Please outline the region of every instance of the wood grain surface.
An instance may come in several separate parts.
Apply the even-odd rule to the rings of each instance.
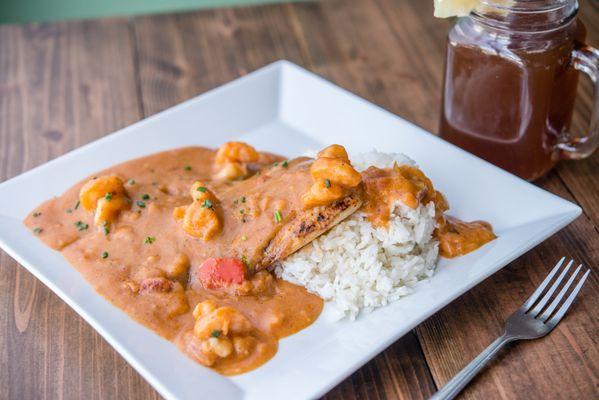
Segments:
[[[6,180],[81,145],[281,58],[288,59],[435,133],[438,126],[446,32],[453,22],[432,18],[432,0],[330,0],[326,1],[240,8],[118,19],[44,24],[0,25],[0,180]],[[547,339],[515,344],[475,380],[462,396],[467,399],[590,399],[599,397],[598,311],[599,209],[599,153],[587,160],[563,162],[537,185],[582,206],[584,214],[575,222],[470,291],[405,336],[326,395],[330,399],[426,399],[499,334],[505,319],[543,278],[549,268],[563,255],[570,256],[594,269],[583,292],[561,325]],[[0,399],[152,399],[161,397],[80,317],[7,255],[0,252]],[[592,0],[582,2],[580,16],[587,25],[589,43],[599,47],[599,2]],[[592,85],[582,83],[573,126],[574,131],[583,132],[591,107]]]

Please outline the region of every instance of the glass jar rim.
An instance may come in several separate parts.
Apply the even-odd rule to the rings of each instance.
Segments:
[[[551,32],[562,28],[567,25],[576,17],[578,10],[578,0],[480,0],[480,5],[471,12],[471,17],[479,22],[500,30],[518,32]]]
[[[485,7],[492,8],[498,10],[508,11],[514,13],[543,13],[559,11],[569,7],[575,6],[577,9],[578,1],[576,0],[478,0]]]

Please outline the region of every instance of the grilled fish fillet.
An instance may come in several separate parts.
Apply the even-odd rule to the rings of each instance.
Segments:
[[[285,258],[329,230],[359,209],[363,203],[357,191],[354,191],[346,197],[334,202],[329,205],[316,207],[300,212],[292,219],[281,228],[263,250],[263,257],[256,266],[256,270],[263,269],[273,264],[277,261]]]

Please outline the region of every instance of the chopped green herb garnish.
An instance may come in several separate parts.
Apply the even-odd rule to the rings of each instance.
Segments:
[[[110,192],[106,193],[105,198],[107,201],[111,201],[112,199],[112,194],[113,193]]]
[[[192,167],[188,165],[189,166],[185,166],[184,169],[186,171],[191,171],[192,169]]]
[[[325,179],[324,182],[326,187],[329,188],[331,187],[331,183],[329,179]]]
[[[80,231],[87,230],[89,226],[88,224],[81,221],[78,221],[74,223],[75,227]]]
[[[244,196],[243,195],[240,199],[242,203],[245,203],[246,201],[246,197]]]
[[[108,258],[109,255],[108,252],[104,251],[102,254],[102,259],[104,259]]]
[[[144,194],[140,197],[144,200],[146,200],[150,199],[150,196],[148,194]]]
[[[212,330],[210,334],[211,337],[218,338],[222,333],[222,331],[220,330]]]
[[[104,234],[107,235],[109,234],[110,230],[108,226],[108,225],[107,221],[103,221],[102,225]]]
[[[288,161],[286,160],[284,161],[283,161],[281,165],[282,165],[282,167],[286,168],[288,165]]]
[[[207,188],[202,186],[200,186],[197,188],[197,192],[198,191],[203,193],[207,191]]]
[[[44,230],[41,228],[37,227],[32,229],[33,233],[37,235],[41,233]]]
[[[278,162],[274,162],[274,165],[275,167],[278,166]]]
[[[146,206],[145,202],[141,201],[137,201],[136,204],[137,206],[141,208],[145,208]]]
[[[41,212],[35,212],[31,215],[33,215],[33,217],[39,217],[41,214]]]
[[[282,217],[280,211],[278,211],[278,210],[274,212],[274,219],[276,223],[280,223],[282,219]]]
[[[147,244],[153,244],[151,243],[155,242],[156,238],[152,236],[149,236],[145,238],[144,243]]]
[[[80,205],[80,201],[77,201],[77,202],[74,208],[76,211],[78,209]]]
[[[202,202],[202,207],[207,208],[212,208],[213,206],[212,202],[208,199],[205,199],[203,203]]]
[[[241,209],[239,210],[240,214],[244,214],[244,209]]]
[[[241,260],[243,264],[246,268],[249,267],[249,263],[247,257],[244,255],[242,255]]]
[[[129,185],[133,185],[135,184],[135,180],[133,179],[129,179],[128,182]]]

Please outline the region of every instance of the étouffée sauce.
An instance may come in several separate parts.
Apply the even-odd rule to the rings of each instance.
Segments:
[[[321,299],[303,288],[275,278],[269,272],[261,271],[248,278],[243,290],[207,290],[189,283],[189,268],[200,264],[210,257],[227,257],[247,260],[249,266],[257,264],[265,245],[277,230],[280,223],[272,217],[277,210],[283,221],[302,209],[301,196],[308,191],[313,182],[309,172],[309,162],[302,158],[283,163],[279,157],[261,153],[259,161],[248,167],[258,172],[252,178],[231,182],[213,180],[215,151],[206,148],[190,147],[160,153],[123,163],[103,171],[97,175],[115,174],[122,178],[132,205],[130,210],[123,211],[108,231],[93,225],[93,214],[84,211],[78,202],[79,192],[85,181],[79,183],[60,196],[42,204],[26,218],[25,224],[49,246],[60,251],[99,293],[139,322],[175,343],[191,358],[226,375],[238,374],[259,367],[276,353],[279,339],[292,334],[312,324],[320,314],[323,304]],[[419,169],[407,166],[396,166],[390,169],[370,168],[362,174],[365,195],[363,209],[375,226],[386,226],[394,200],[413,208],[431,202],[435,205],[438,227],[436,231],[442,256],[453,257],[470,252],[494,238],[490,225],[483,222],[466,223],[444,216],[447,205],[443,197]],[[209,299],[219,306],[231,306],[252,322],[251,351],[242,357],[232,356],[214,361],[205,358],[193,334],[194,318],[192,311],[197,304]],[[173,218],[173,208],[189,203],[189,188],[195,180],[202,180],[218,198],[218,208],[223,227],[216,237],[207,242],[195,239],[184,232],[179,221]]]
[[[188,266],[200,265],[207,257],[246,258],[251,263],[269,236],[277,227],[272,215],[277,209],[284,218],[291,210],[300,209],[300,196],[313,184],[308,171],[300,166],[302,159],[287,163],[286,167],[274,167],[250,180],[228,183],[212,181],[214,150],[194,147],[164,152],[123,163],[101,172],[96,175],[116,174],[122,178],[132,204],[131,209],[123,212],[107,233],[93,225],[93,215],[77,205],[79,192],[85,181],[79,183],[60,196],[43,203],[26,218],[25,223],[49,246],[62,252],[65,257],[99,293],[133,318],[169,340],[175,341],[190,358],[202,362],[201,354],[189,341],[189,333],[194,321],[192,310],[201,300],[212,299],[220,306],[229,305],[240,311],[255,327],[255,344],[249,357],[237,360],[232,356],[210,366],[223,374],[237,374],[253,369],[270,359],[276,352],[278,339],[293,334],[314,322],[322,310],[322,300],[299,286],[267,276],[267,282],[259,292],[237,295],[223,291],[188,289],[187,270],[177,276],[177,266],[182,258],[188,259]],[[197,179],[204,181],[217,196],[222,210],[223,231],[207,243],[188,236],[172,215],[174,207],[189,203],[189,187]],[[145,279],[167,277],[173,286],[166,291],[145,291],[140,286]],[[269,167],[280,157],[263,154],[254,168]],[[287,179],[279,179],[283,173]]]
[[[388,223],[394,203],[399,201],[411,208],[415,208],[422,204],[434,203],[437,223],[435,235],[439,241],[439,249],[441,256],[449,258],[460,256],[473,251],[495,238],[491,225],[484,221],[464,222],[444,214],[448,209],[448,205],[443,195],[434,189],[431,181],[418,168],[406,165],[396,165],[392,168],[386,169],[371,167],[362,173],[366,196],[363,208],[372,224],[377,227],[386,227]]]

